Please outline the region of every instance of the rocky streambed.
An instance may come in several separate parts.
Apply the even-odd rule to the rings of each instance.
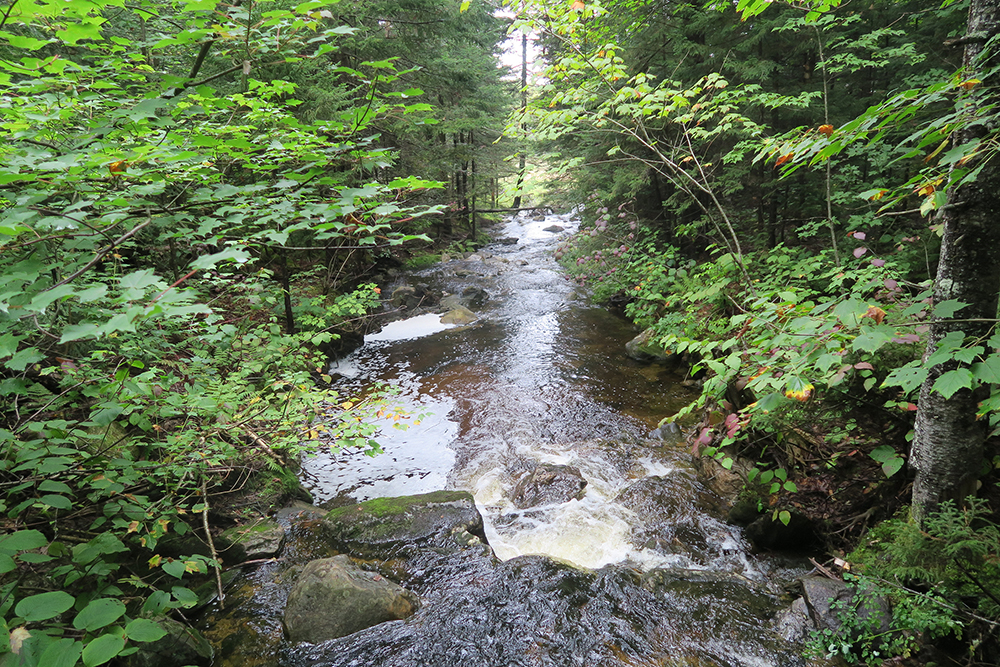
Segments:
[[[625,345],[638,334],[624,321],[588,303],[551,260],[551,248],[576,225],[572,215],[512,219],[501,233],[509,241],[399,279],[383,291],[391,307],[417,314],[366,337],[364,346],[331,368],[344,394],[356,394],[381,381],[396,385],[405,408],[426,417],[403,432],[386,428],[380,441],[385,453],[373,458],[354,451],[323,452],[304,462],[303,479],[319,505],[291,507],[236,540],[256,540],[254,556],[227,588],[224,609],[215,604],[198,624],[215,646],[214,665],[230,667],[595,665],[777,666],[806,664],[800,641],[809,625],[830,623],[829,601],[844,593],[838,586],[815,580],[805,559],[755,552],[729,516],[732,500],[719,471],[695,467],[689,450],[674,433],[655,428],[660,419],[687,403],[691,395],[666,359],[629,357]]]

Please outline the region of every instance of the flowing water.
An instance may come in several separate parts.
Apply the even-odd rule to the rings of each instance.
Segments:
[[[405,278],[410,285],[455,294],[486,294],[472,307],[479,319],[469,326],[441,326],[438,315],[426,315],[389,325],[332,369],[344,394],[360,393],[377,381],[399,386],[399,399],[411,412],[428,414],[405,431],[386,427],[379,440],[385,452],[373,458],[353,450],[307,459],[302,477],[320,504],[339,505],[374,498],[458,488],[472,492],[485,521],[487,539],[497,557],[424,554],[406,566],[401,583],[422,596],[424,607],[408,621],[385,623],[324,644],[287,647],[277,662],[291,667],[388,666],[629,665],[756,666],[804,664],[796,647],[784,644],[773,628],[781,582],[802,572],[794,566],[751,555],[738,529],[722,520],[724,502],[698,482],[684,444],[648,438],[656,423],[694,398],[669,369],[627,359],[623,346],[636,333],[624,320],[589,304],[579,287],[567,280],[551,257],[552,248],[577,225],[574,216],[514,217],[501,233],[519,243],[494,245],[466,259],[447,262]],[[587,481],[583,498],[522,509],[510,499],[515,486],[532,468],[545,463],[575,466]],[[553,224],[566,231],[544,231]]]

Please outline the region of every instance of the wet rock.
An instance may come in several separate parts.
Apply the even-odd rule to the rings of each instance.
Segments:
[[[777,615],[774,622],[774,628],[779,637],[789,642],[804,643],[809,637],[815,626],[810,617],[804,598],[797,598],[789,608],[784,610]]]
[[[565,229],[564,227],[557,225],[551,225],[551,226],[544,228],[543,231],[554,233],[563,232]]]
[[[466,307],[459,305],[442,316],[439,321],[443,324],[449,324],[464,325],[474,323],[478,318],[474,313]]]
[[[273,520],[263,519],[251,525],[231,528],[221,533],[224,537],[243,549],[246,559],[250,560],[273,557],[279,553],[284,543],[285,537],[285,531],[283,527]]]
[[[678,424],[674,422],[665,422],[649,433],[648,437],[651,439],[660,440],[668,440],[673,441],[677,440],[683,436],[680,428]]]
[[[797,512],[791,511],[789,521],[787,525],[771,513],[766,513],[755,520],[746,527],[745,532],[746,537],[757,551],[780,551],[803,552],[816,547],[818,542],[815,527],[810,519]]]
[[[552,504],[559,504],[583,497],[587,483],[579,469],[574,466],[542,463],[520,480],[513,490],[511,498],[516,507],[522,509]]]
[[[707,563],[720,554],[729,529],[722,523],[704,515],[720,513],[721,500],[702,486],[690,470],[677,470],[668,475],[648,477],[632,484],[615,499],[642,519],[642,524],[633,529],[631,541],[638,546],[663,553],[684,555],[696,562]]]
[[[413,286],[407,285],[402,285],[393,290],[389,299],[391,306],[398,308],[404,306],[409,306],[411,301],[415,306],[417,299],[416,294],[416,290]]]
[[[477,509],[472,495],[463,491],[440,491],[432,493],[392,498],[373,499],[353,506],[338,508],[330,511],[323,520],[322,524],[329,538],[336,547],[364,557],[386,558],[392,551],[408,546],[441,548],[448,550],[458,550],[471,543],[483,545],[486,541],[482,518]]]
[[[214,657],[213,648],[201,633],[175,620],[164,617],[155,620],[168,634],[155,642],[134,644],[140,650],[124,659],[125,667],[174,667],[178,665],[189,665],[201,667],[207,667],[212,664]]]
[[[730,522],[740,526],[747,526],[760,517],[761,513],[758,509],[758,501],[750,499],[741,499],[736,502],[728,512],[728,518]]]
[[[800,579],[803,594],[802,598],[815,627],[821,630],[825,629],[838,630],[843,622],[838,618],[836,608],[841,605],[854,609],[854,613],[863,621],[870,621],[874,627],[879,627],[878,633],[885,633],[889,631],[892,615],[889,601],[883,597],[859,596],[844,582],[820,576],[807,576]]]
[[[656,335],[652,329],[647,329],[625,344],[625,352],[631,358],[641,362],[672,362],[676,359],[676,355],[664,349],[659,343],[655,341]]]
[[[386,621],[401,620],[412,615],[419,608],[419,600],[414,594],[377,574],[359,569],[345,554],[331,558],[312,561],[305,566],[289,596],[283,619],[286,631],[291,641],[304,641],[314,643],[345,636]]]
[[[731,503],[738,497],[744,488],[748,473],[754,464],[747,459],[734,456],[731,468],[725,468],[719,461],[712,457],[696,455],[691,460],[699,475],[700,480],[706,487]]]
[[[516,237],[505,237],[494,240],[493,243],[500,245],[508,246],[512,245],[516,245],[519,241]]]

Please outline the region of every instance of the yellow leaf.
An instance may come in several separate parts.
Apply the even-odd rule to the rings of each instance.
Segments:
[[[154,555],[148,560],[148,564],[150,568],[155,568],[160,566],[162,559],[161,555]]]
[[[348,410],[352,408],[354,404],[350,401],[349,401],[342,403],[341,406],[344,410]]]
[[[197,573],[200,571],[198,561],[185,561],[185,572],[192,573]]]
[[[139,521],[132,521],[129,525],[127,532],[128,533],[130,533],[137,532],[140,524]]]

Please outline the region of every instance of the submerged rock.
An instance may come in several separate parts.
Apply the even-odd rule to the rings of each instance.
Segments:
[[[579,469],[574,466],[542,463],[518,482],[513,491],[511,498],[515,506],[521,509],[553,504],[559,504],[584,497],[587,482]]]
[[[625,352],[631,358],[643,362],[650,362],[657,361],[662,362],[673,361],[676,357],[676,355],[664,349],[655,339],[656,335],[653,329],[647,329],[625,344]]]
[[[366,557],[388,558],[392,551],[408,546],[433,547],[457,550],[464,546],[486,542],[482,518],[470,493],[462,491],[439,491],[420,495],[374,499],[352,506],[333,509],[324,518],[322,524],[334,545],[338,548]]]
[[[463,325],[475,322],[478,318],[472,311],[461,305],[459,305],[440,317],[441,324],[454,324]]]
[[[552,225],[541,230],[552,233],[556,233],[561,232],[565,230],[565,228],[559,225]]]
[[[377,574],[360,569],[345,554],[331,558],[312,561],[305,566],[289,595],[283,619],[285,629],[291,640],[315,643],[348,635],[383,622],[408,618],[419,608],[419,599],[412,593]]]

